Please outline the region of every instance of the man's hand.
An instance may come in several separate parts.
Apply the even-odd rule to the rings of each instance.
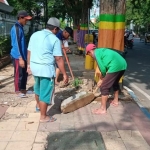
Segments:
[[[27,68],[27,72],[29,75],[32,74],[32,73],[30,69],[30,65],[28,65]]]
[[[21,68],[25,68],[25,63],[23,59],[21,58],[19,58],[19,65]]]
[[[98,87],[100,87],[102,83],[102,80],[100,79],[97,84]]]
[[[63,81],[66,85],[68,82],[68,77],[66,73],[64,76],[63,74]]]
[[[64,47],[64,50],[67,52],[71,52],[69,47]]]

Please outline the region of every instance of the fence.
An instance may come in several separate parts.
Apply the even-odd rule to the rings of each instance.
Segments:
[[[0,36],[5,36],[10,35],[10,31],[12,27],[16,21],[17,18],[11,15],[0,12]],[[28,22],[28,23],[24,28],[25,34],[27,34],[29,30],[30,24],[30,22]]]

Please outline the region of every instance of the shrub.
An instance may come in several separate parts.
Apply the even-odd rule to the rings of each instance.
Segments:
[[[10,53],[11,45],[10,40],[10,36],[6,37],[8,36],[0,36],[0,57],[4,56],[5,54],[9,54]]]

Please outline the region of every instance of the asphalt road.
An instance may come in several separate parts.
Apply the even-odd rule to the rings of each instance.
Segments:
[[[128,87],[133,90],[136,95],[143,105],[149,109],[150,111],[150,43],[145,44],[142,40],[141,42],[138,38],[136,39],[134,39],[134,45],[133,49],[129,49],[127,50],[128,52],[126,56],[126,61],[127,59],[128,66],[127,70],[125,74],[124,85]]]

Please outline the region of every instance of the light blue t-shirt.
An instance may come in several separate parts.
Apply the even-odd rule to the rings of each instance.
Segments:
[[[55,60],[54,56],[62,56],[61,44],[59,39],[53,33],[47,29],[45,29],[34,33],[31,37],[29,43],[28,49],[31,53],[30,58],[30,67],[33,75],[35,76],[42,77],[46,77],[51,78],[56,76],[55,73]]]

